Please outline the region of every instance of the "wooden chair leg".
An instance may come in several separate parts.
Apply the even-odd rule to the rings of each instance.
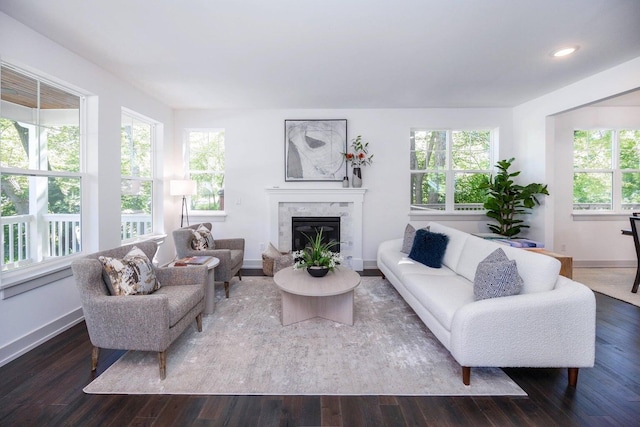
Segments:
[[[224,286],[226,298],[229,298],[229,283],[230,282],[226,281],[224,282]]]
[[[568,383],[570,387],[576,388],[578,379],[579,368],[568,368]]]
[[[160,379],[163,380],[166,378],[166,351],[161,351],[163,352],[158,352],[158,356],[159,368]]]
[[[197,328],[198,332],[202,332],[202,313],[201,313],[196,316],[196,320]]]
[[[96,371],[98,362],[99,352],[100,351],[99,347],[93,346],[92,353],[91,367],[91,371]]]
[[[471,372],[470,367],[464,366],[462,368],[462,376],[464,385],[469,386],[470,384],[470,376]]]

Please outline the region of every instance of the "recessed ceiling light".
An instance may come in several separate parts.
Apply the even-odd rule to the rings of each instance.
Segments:
[[[568,47],[564,47],[553,51],[551,55],[554,57],[564,57],[569,55],[573,53],[578,50],[578,46],[572,46]]]

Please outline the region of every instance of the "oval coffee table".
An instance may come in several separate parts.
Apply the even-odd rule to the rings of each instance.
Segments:
[[[341,266],[320,279],[310,276],[304,269],[294,270],[291,266],[281,270],[274,275],[274,282],[281,292],[282,301],[281,320],[283,326],[316,317],[322,318],[346,324],[353,326],[354,290],[360,283],[361,279],[359,273]]]

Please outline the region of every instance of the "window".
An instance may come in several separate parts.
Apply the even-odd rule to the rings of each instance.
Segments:
[[[154,167],[155,123],[130,111],[123,111],[122,116],[121,139],[121,237],[124,241],[153,233],[153,209]]]
[[[573,189],[573,211],[600,211],[623,212],[635,210],[640,210],[640,130],[620,130],[607,129],[603,130],[574,130],[574,166]]]
[[[82,170],[81,157],[83,132],[84,100],[82,96],[63,87],[3,63],[0,68],[1,94],[0,119],[0,150],[2,241],[2,271],[14,269],[73,254],[81,251],[81,198]]]
[[[187,134],[187,145],[189,178],[197,182],[197,194],[191,197],[191,210],[198,211],[224,211],[224,203],[225,135],[224,130],[189,130]]]
[[[482,204],[485,198],[485,192],[479,189],[480,184],[491,174],[490,166],[492,162],[493,132],[489,130],[412,130],[410,138],[411,211],[442,211],[446,212],[483,210]]]

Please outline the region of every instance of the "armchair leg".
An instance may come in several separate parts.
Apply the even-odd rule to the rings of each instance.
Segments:
[[[470,384],[470,377],[471,371],[470,367],[464,366],[462,368],[462,373],[463,381],[464,385],[469,386]]]
[[[570,387],[576,388],[577,386],[577,382],[578,378],[579,368],[568,368],[568,383]]]
[[[226,281],[224,282],[224,286],[226,298],[229,298],[229,283],[230,282]]]
[[[198,332],[202,332],[202,313],[201,313],[196,316],[196,320],[197,328]]]
[[[93,346],[92,351],[91,370],[92,371],[96,371],[98,362],[99,352],[100,351],[99,347]]]
[[[163,380],[166,378],[166,351],[161,351],[163,352],[158,352],[158,356],[159,368],[160,379]]]

